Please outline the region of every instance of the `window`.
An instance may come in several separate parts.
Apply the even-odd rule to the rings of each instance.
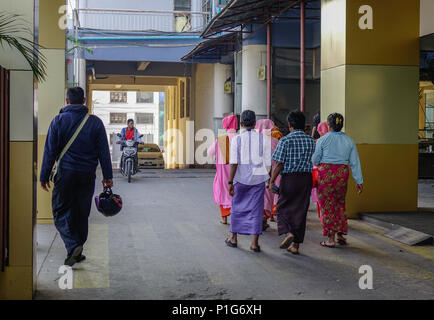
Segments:
[[[154,122],[154,114],[152,113],[136,113],[136,123],[139,124],[153,124]]]
[[[126,124],[127,120],[127,113],[110,113],[110,124]]]
[[[110,92],[110,103],[127,103],[127,92]]]
[[[191,11],[191,0],[174,0],[174,11]]]
[[[180,14],[175,14],[175,32],[187,32],[191,30],[191,15],[187,13],[178,13]],[[191,10],[191,1],[189,0],[175,0],[174,3],[174,11],[179,11],[190,12]]]
[[[137,92],[137,97],[136,102],[139,103],[154,103],[154,93],[152,92]]]

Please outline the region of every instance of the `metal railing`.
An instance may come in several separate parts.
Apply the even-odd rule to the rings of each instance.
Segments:
[[[78,8],[73,11],[74,23],[74,27],[97,30],[110,31],[119,31],[142,32],[151,31],[171,33],[197,32],[201,32],[209,22],[210,16],[210,12],[178,11],[151,10],[115,9],[104,9]]]

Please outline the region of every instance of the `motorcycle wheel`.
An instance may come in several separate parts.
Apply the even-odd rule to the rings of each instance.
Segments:
[[[127,164],[128,181],[129,184],[131,182],[132,170],[132,164],[130,160]]]

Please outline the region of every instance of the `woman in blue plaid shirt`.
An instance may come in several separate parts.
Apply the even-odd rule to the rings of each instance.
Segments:
[[[294,254],[298,254],[300,243],[303,243],[305,234],[307,213],[310,203],[310,198],[312,186],[312,173],[313,169],[312,160],[312,156],[315,150],[315,142],[313,138],[304,133],[305,123],[305,117],[303,113],[299,111],[293,111],[288,116],[288,122],[290,130],[290,134],[281,139],[273,155],[273,159],[279,163],[272,173],[269,185],[272,192],[277,193],[276,188],[273,189],[276,178],[280,173],[282,177],[280,183],[279,198],[276,208],[278,224],[278,235],[285,235],[284,240],[280,243],[280,248],[285,249]]]

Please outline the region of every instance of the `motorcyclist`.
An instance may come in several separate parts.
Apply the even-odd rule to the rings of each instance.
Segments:
[[[138,130],[134,127],[134,120],[132,119],[128,119],[127,123],[127,127],[123,128],[121,131],[121,136],[117,142],[116,143],[121,145],[120,148],[121,152],[124,148],[124,145],[121,143],[123,142],[131,140],[135,141],[141,144],[143,143]],[[135,145],[136,150],[138,151],[138,145]],[[138,160],[136,157],[136,165],[138,165]],[[122,164],[122,157],[121,159],[121,166]]]

